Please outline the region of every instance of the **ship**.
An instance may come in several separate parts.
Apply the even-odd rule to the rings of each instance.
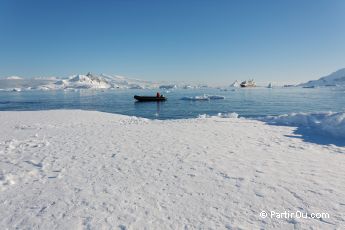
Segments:
[[[256,84],[252,78],[251,80],[247,80],[242,82],[240,85],[242,87],[256,87]]]

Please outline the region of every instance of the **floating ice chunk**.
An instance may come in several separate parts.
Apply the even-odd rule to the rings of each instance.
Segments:
[[[205,118],[209,118],[212,116],[205,114],[199,114],[198,117],[199,118],[203,119]]]
[[[198,118],[213,118],[217,117],[222,118],[237,118],[240,116],[237,113],[233,112],[231,113],[218,113],[217,115],[213,116],[205,114],[202,114],[198,115]]]
[[[185,100],[196,101],[205,101],[209,100],[209,97],[205,95],[204,96],[200,96],[186,97],[181,98],[181,100]]]
[[[239,116],[237,113],[233,112],[231,113],[218,113],[217,116],[223,118],[238,118]]]
[[[181,100],[199,101],[215,100],[220,99],[225,99],[225,97],[224,96],[214,95],[206,95],[206,94],[202,96],[183,97],[182,96]]]

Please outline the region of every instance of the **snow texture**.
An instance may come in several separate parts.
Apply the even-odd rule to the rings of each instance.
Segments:
[[[299,138],[293,138],[295,127],[273,126],[260,121],[218,117],[159,121],[91,111],[60,110],[56,111],[15,112],[0,112],[0,225],[2,229],[340,229],[344,227],[345,199],[345,160],[344,147],[306,142]],[[322,212],[329,213],[330,218],[284,219],[262,218],[258,215],[262,210],[282,212],[286,211],[311,213]]]

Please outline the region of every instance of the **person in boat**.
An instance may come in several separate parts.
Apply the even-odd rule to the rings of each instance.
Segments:
[[[157,91],[156,96],[157,98],[161,97],[160,93],[158,92]]]

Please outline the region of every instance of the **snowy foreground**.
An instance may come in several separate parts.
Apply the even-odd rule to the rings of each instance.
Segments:
[[[157,121],[91,111],[59,111],[13,112],[0,112],[0,225],[3,229],[200,229],[342,229],[345,224],[345,147],[307,142],[295,136],[293,127],[271,126],[262,122],[235,118],[204,118],[181,120]],[[285,218],[271,215],[271,211],[277,212],[302,213],[306,218]],[[327,213],[330,217],[308,218],[317,213]],[[263,219],[258,214],[265,210],[269,216]]]

